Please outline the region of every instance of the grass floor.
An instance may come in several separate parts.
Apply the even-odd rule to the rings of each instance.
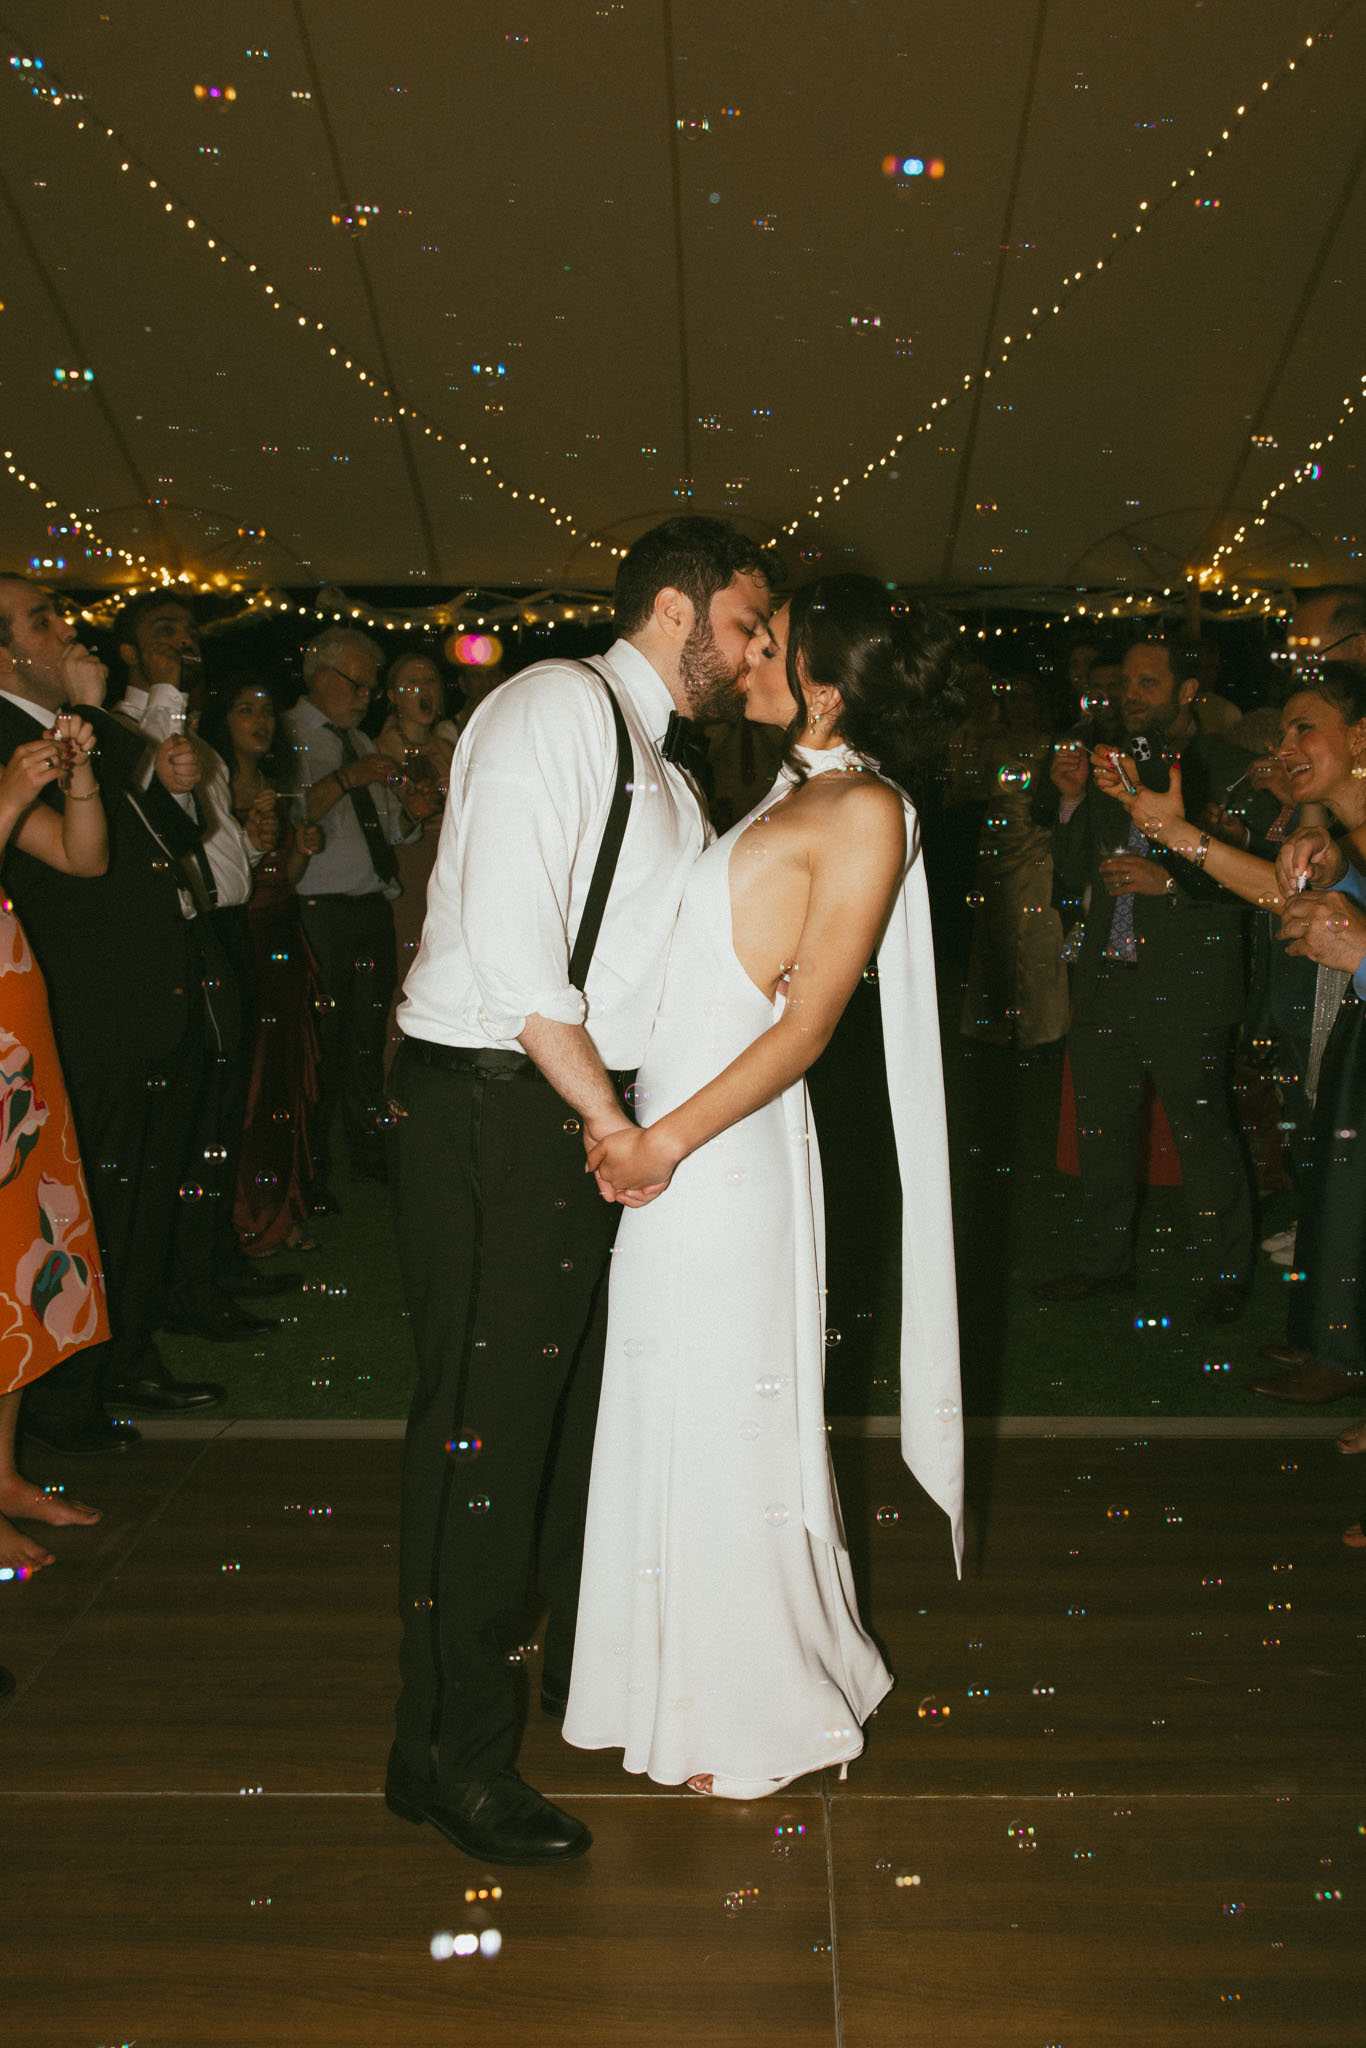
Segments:
[[[1246,1386],[1259,1369],[1258,1344],[1283,1339],[1286,1287],[1281,1270],[1260,1257],[1250,1306],[1239,1324],[1216,1330],[1198,1323],[1181,1190],[1158,1189],[1145,1196],[1139,1225],[1137,1294],[1066,1307],[1034,1302],[1028,1284],[1074,1265],[1078,1186],[1053,1165],[1062,1067],[1057,1054],[1028,1058],[968,1042],[946,1028],[943,1047],[949,1111],[966,1414],[1270,1415],[1275,1409]],[[303,1292],[281,1298],[281,1327],[256,1343],[221,1345],[164,1337],[162,1350],[177,1375],[228,1383],[227,1417],[403,1417],[414,1373],[386,1196],[376,1186],[341,1184],[345,1214],[319,1220],[320,1253],[290,1262],[307,1276]],[[876,995],[862,990],[812,1082],[826,1184],[829,1252],[828,1412],[838,1415],[892,1414],[898,1406],[899,1196],[881,1077]],[[1295,1197],[1273,1196],[1259,1220],[1258,1237],[1293,1220]]]

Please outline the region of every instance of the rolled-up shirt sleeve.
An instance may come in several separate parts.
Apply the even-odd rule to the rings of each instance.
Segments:
[[[571,897],[577,875],[585,883],[597,854],[615,779],[616,737],[605,693],[571,676],[545,679],[533,693],[506,686],[487,701],[467,735],[455,763],[459,786],[454,853],[462,929],[485,1030],[499,1037],[519,1037],[530,1015],[575,1026],[586,1020],[586,998],[569,980]]]

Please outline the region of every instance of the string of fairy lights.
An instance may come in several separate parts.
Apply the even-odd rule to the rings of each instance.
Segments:
[[[403,401],[321,321],[260,275],[261,266],[206,223],[160,179],[117,129],[102,122],[83,94],[72,90],[31,50],[10,57],[9,71],[40,103],[71,115],[76,129],[104,142],[118,159],[120,175],[131,175],[164,217],[183,223],[211,257],[251,278],[272,310],[286,314],[294,331],[326,350],[326,358],[395,410],[375,417],[384,425],[405,418],[427,438],[443,445],[448,438],[490,487],[544,511],[557,527],[578,539],[580,531],[571,512],[504,476],[488,455],[474,449],[423,409]],[[1202,158],[1171,179],[1164,193],[1138,203],[1135,220],[1112,231],[1107,253],[1061,277],[1055,300],[1033,306],[1023,335],[1002,334],[996,360],[980,373],[985,380],[1000,375],[1015,355],[1034,342],[1125,249],[1239,138],[1248,123],[1332,35],[1333,26],[1358,0],[1342,0],[1322,27],[1311,35],[1236,108]],[[794,536],[804,519],[819,520],[827,504],[836,505],[854,482],[866,482],[904,455],[906,441],[941,428],[944,414],[970,395],[974,374],[965,371],[960,389],[936,398],[920,424],[896,434],[887,451],[816,495],[811,505],[781,528],[782,535]],[[1322,472],[1314,457],[1330,444],[1355,410],[1351,397],[1345,398],[1334,429],[1312,443],[1310,455],[1266,493],[1257,512],[1215,549],[1209,566],[1187,577],[1202,588],[1224,584],[1224,565],[1282,494]],[[120,562],[131,575],[146,573],[163,584],[196,584],[194,576],[148,564],[147,557],[99,539],[83,515],[67,512],[63,521],[89,551]],[[1230,585],[1226,594],[1261,602],[1264,610],[1278,602],[1271,592]],[[40,486],[21,470],[11,451],[4,451],[10,475],[41,495]],[[617,558],[625,549],[595,535],[583,543]],[[313,606],[316,617],[332,616],[326,608]],[[1112,610],[1139,601],[1126,596]],[[57,500],[45,499],[45,508],[57,510]],[[388,621],[380,616],[368,622],[382,627]],[[436,618],[441,606],[422,613]],[[253,602],[265,603],[264,591]]]
[[[1290,474],[1278,481],[1262,499],[1257,513],[1244,520],[1228,541],[1216,547],[1208,567],[1198,572],[1198,579],[1201,584],[1222,582],[1222,559],[1233,554],[1246,538],[1250,526],[1259,528],[1265,525],[1267,514],[1281,495],[1300,483],[1317,480],[1321,474],[1321,464],[1316,458],[1332,444],[1348,419],[1355,416],[1356,404],[1352,394],[1343,397],[1334,428],[1310,443],[1308,453]],[[1361,395],[1366,398],[1366,371],[1360,377]]]
[[[353,376],[369,393],[395,407],[393,416],[376,415],[379,424],[393,424],[395,419],[406,419],[425,437],[443,445],[448,439],[490,486],[540,509],[570,536],[579,537],[579,527],[569,510],[551,503],[547,496],[513,483],[486,454],[474,449],[424,408],[398,400],[398,395],[337,337],[329,323],[314,316],[261,275],[261,266],[220,233],[211,231],[199,213],[176,194],[116,128],[103,122],[84,95],[73,90],[31,50],[18,50],[6,68],[43,105],[71,116],[76,130],[104,143],[118,160],[120,175],[131,175],[163,217],[183,224],[210,257],[252,279],[265,301],[274,311],[287,314],[293,330],[326,350],[327,360],[336,368]],[[589,540],[589,547],[606,546],[601,540]]]
[[[1060,278],[1055,300],[1032,306],[1029,318],[1040,323],[1017,337],[1005,332],[999,339],[996,362],[982,370],[984,380],[999,374],[1014,356],[1033,341],[1076,300],[1078,293],[1104,272],[1195,180],[1232,147],[1256,112],[1270,103],[1272,94],[1303,70],[1308,58],[1330,40],[1335,22],[1355,5],[1357,0],[1343,0],[1325,24],[1295,47],[1297,52],[1261,81],[1257,92],[1236,106],[1216,140],[1205,148],[1204,157],[1170,179],[1166,191],[1155,199],[1139,201],[1133,221],[1111,232],[1111,250]],[[795,534],[804,520],[819,520],[825,503],[837,504],[851,484],[866,482],[902,457],[907,440],[940,428],[944,413],[963,402],[975,382],[973,372],[963,372],[961,389],[933,400],[928,415],[914,428],[897,433],[885,452],[866,463],[856,477],[848,475],[816,496],[809,507],[780,529],[787,537]],[[1275,497],[1308,474],[1304,468],[1282,482],[1263,500],[1262,515]],[[1218,555],[1227,554],[1236,542],[1217,550]]]

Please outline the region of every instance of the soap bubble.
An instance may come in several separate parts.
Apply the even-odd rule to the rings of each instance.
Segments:
[[[1038,1847],[1033,1827],[1021,1824],[1014,1824],[1008,1827],[1008,1837],[1019,1850],[1032,1850]]]
[[[637,1577],[643,1581],[657,1581],[660,1576],[661,1567],[658,1562],[646,1562],[637,1567]]]
[[[766,1522],[775,1527],[781,1527],[789,1521],[790,1511],[786,1504],[779,1502],[771,1502],[764,1509],[764,1518]]]
[[[936,1417],[942,1421],[950,1421],[958,1417],[961,1411],[959,1403],[950,1399],[945,1399],[937,1404],[935,1410]]]
[[[487,1513],[492,1505],[488,1495],[472,1496],[467,1503],[468,1511],[473,1514],[480,1515]]]
[[[899,1520],[899,1510],[893,1506],[888,1505],[877,1508],[875,1520],[879,1525],[888,1526],[897,1524]]]
[[[448,1440],[446,1446],[447,1453],[457,1462],[471,1463],[480,1453],[483,1448],[481,1439],[473,1435],[461,1435]]]
[[[749,1175],[742,1169],[732,1167],[725,1175],[726,1186],[736,1187],[746,1184]]]
[[[832,1349],[838,1346],[842,1340],[842,1333],[836,1328],[827,1328],[824,1332],[826,1349]]]
[[[760,1428],[757,1423],[750,1421],[741,1425],[739,1432],[741,1439],[745,1441],[755,1441],[760,1434]]]
[[[755,1382],[755,1391],[761,1398],[774,1399],[780,1394],[787,1383],[784,1379],[774,1375],[764,1375]]]
[[[624,1341],[623,1350],[625,1356],[632,1359],[651,1356],[657,1352],[658,1346],[654,1339],[643,1338],[635,1338]]]

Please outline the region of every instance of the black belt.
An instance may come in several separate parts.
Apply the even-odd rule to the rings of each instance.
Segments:
[[[403,1034],[400,1049],[426,1066],[446,1071],[478,1074],[489,1080],[549,1082],[528,1054],[495,1048],[453,1046],[423,1040]],[[633,1070],[609,1072],[609,1078],[618,1092],[622,1092],[633,1083],[635,1076]]]

